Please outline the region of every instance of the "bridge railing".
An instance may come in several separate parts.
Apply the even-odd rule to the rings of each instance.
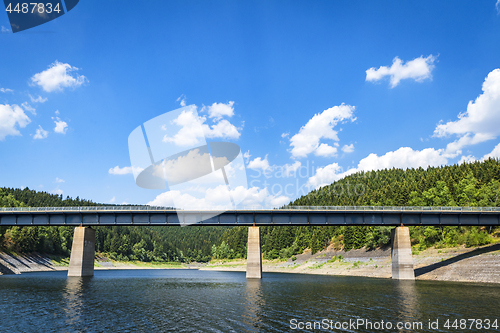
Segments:
[[[423,207],[419,206],[289,206],[278,209],[271,209],[253,206],[251,207],[243,207],[240,211],[268,211],[272,210],[279,211],[286,210],[309,211],[386,211],[391,212],[420,211],[443,211],[466,212],[491,212],[500,211],[500,207],[431,207],[427,206]],[[147,206],[86,206],[82,207],[0,207],[0,211],[9,212],[52,212],[56,211],[67,212],[78,212],[97,211],[101,212],[112,211],[140,211],[144,212],[155,211],[174,211],[181,210],[169,207]],[[222,212],[226,210],[219,210]]]

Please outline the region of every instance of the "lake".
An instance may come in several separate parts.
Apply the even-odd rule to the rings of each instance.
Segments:
[[[294,331],[325,332],[500,332],[500,285],[490,284],[420,281],[401,281],[356,277],[343,277],[277,273],[263,273],[263,280],[247,280],[244,273],[171,269],[163,270],[96,270],[93,278],[68,278],[65,272],[42,272],[0,276],[0,331],[7,332],[170,332],[271,332]]]

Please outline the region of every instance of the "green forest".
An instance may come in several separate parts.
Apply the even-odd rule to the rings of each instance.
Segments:
[[[409,169],[389,169],[367,172],[360,172],[346,177],[330,185],[313,191],[289,204],[291,206],[461,206],[500,207],[500,160],[489,159],[485,161],[450,166]],[[330,245],[337,249],[349,250],[363,248],[372,249],[390,244],[391,227],[350,227],[342,226],[300,227],[278,226],[278,227],[261,227],[261,237],[263,256],[268,259],[288,258],[307,249],[315,253]],[[465,245],[470,247],[488,244],[492,240],[492,236],[498,236],[499,228],[458,227],[420,227],[410,227],[410,235],[414,251],[420,251],[432,246],[439,247]],[[237,227],[225,231],[218,246],[211,251],[215,257],[239,258],[245,256],[247,228]]]
[[[463,206],[500,207],[500,160],[488,160],[449,166],[412,169],[388,169],[377,171],[356,173],[322,188],[313,191],[289,204],[289,206]],[[96,251],[107,254],[111,259],[148,261],[205,262],[214,259],[246,258],[247,228],[243,227],[122,227],[96,227]],[[390,244],[391,227],[360,227],[332,226],[310,227],[269,226],[261,228],[262,251],[265,259],[289,258],[309,248],[313,254],[328,246],[346,250],[364,248],[373,249]],[[2,250],[23,253],[35,252],[68,256],[71,249],[73,227],[11,227],[1,226],[0,231],[0,245]],[[499,236],[500,228],[470,227],[420,227],[409,227],[413,250],[420,251],[432,246],[439,247],[465,245],[471,247],[488,244]],[[0,207],[11,207],[90,206],[98,204],[91,201],[34,191],[27,188],[22,189],[0,188]]]
[[[124,226],[106,227],[98,226],[96,230],[96,251],[107,254],[111,259],[126,261],[131,260],[169,262],[208,262],[211,258],[211,251],[212,245],[217,243],[227,228],[217,227],[142,227]],[[33,252],[69,256],[71,248],[74,227],[12,227],[0,226],[0,245],[3,250],[21,253],[29,253]],[[22,189],[0,188],[0,207],[59,207],[92,206],[101,205],[88,200],[74,199],[44,192],[39,192],[26,188]]]

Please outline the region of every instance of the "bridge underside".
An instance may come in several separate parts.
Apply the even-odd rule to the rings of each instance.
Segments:
[[[94,276],[95,243],[95,230],[87,227],[76,227],[74,233],[70,262],[68,272],[68,276]],[[391,253],[392,261],[392,279],[415,280],[409,231],[408,227],[400,227],[393,228],[391,243],[392,249]],[[246,277],[253,279],[262,279],[262,257],[260,239],[260,227],[249,227],[248,232],[247,255],[247,264]]]
[[[247,211],[242,210],[232,211],[194,211],[156,210],[152,211],[142,210],[137,211],[113,210],[94,210],[89,209],[80,211],[44,209],[40,211],[35,210],[29,211],[0,211],[0,226],[24,225],[85,226],[100,226],[129,225],[144,226],[148,225],[167,226],[192,225],[193,224],[205,226],[252,226],[293,225],[297,226],[312,225],[318,226],[331,225],[397,226],[403,224],[407,226],[429,225],[442,226],[495,226],[500,225],[500,211],[483,212],[473,211],[441,211],[437,210],[423,211],[404,211],[396,210],[392,211],[368,210],[361,211],[355,210],[269,210]]]

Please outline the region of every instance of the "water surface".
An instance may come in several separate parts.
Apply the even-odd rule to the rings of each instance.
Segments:
[[[484,284],[424,281],[401,281],[356,277],[343,277],[277,273],[264,273],[262,280],[247,280],[243,272],[224,272],[170,269],[166,270],[98,270],[92,278],[68,278],[65,272],[43,272],[18,275],[0,276],[0,331],[9,332],[137,332],[281,332],[323,321],[335,328],[335,324],[351,322],[361,319],[380,324],[382,320],[392,324],[422,322],[423,329],[418,332],[477,332],[498,332],[498,329],[445,329],[443,326],[447,319],[480,319],[500,320],[500,286],[493,284]],[[335,332],[409,332],[414,330],[383,329],[378,330],[352,326],[344,329],[334,329]],[[429,320],[433,322],[439,320],[439,329],[428,329]],[[301,331],[332,331],[316,326],[317,330],[305,329]]]

